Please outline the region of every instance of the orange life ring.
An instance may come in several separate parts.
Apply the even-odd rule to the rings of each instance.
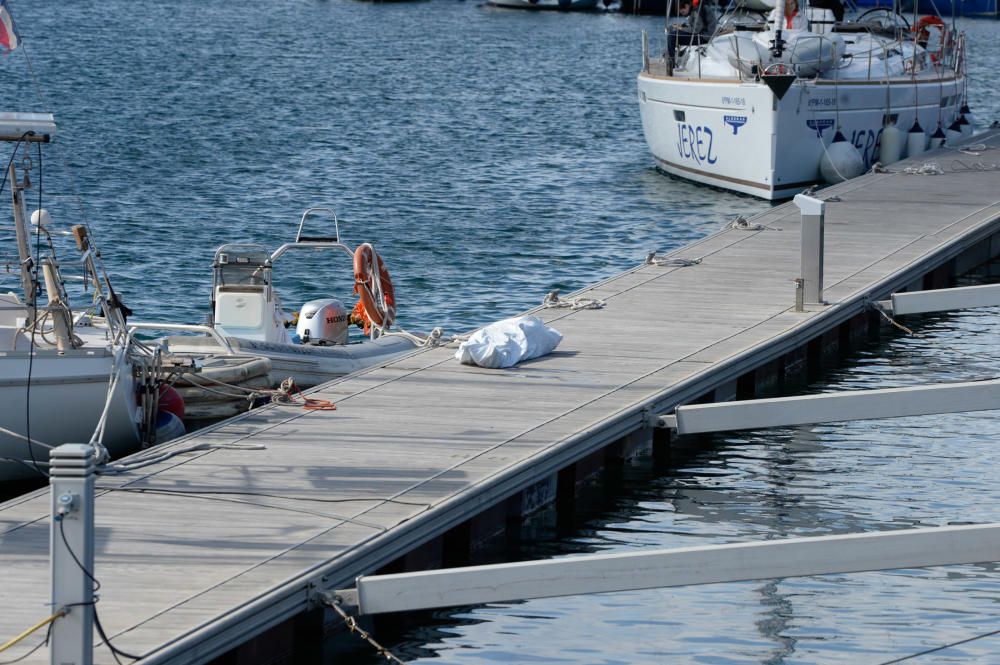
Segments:
[[[930,27],[934,27],[942,31],[942,35],[947,27],[945,23],[939,16],[921,16],[911,30],[917,34],[916,37],[917,43],[921,42],[926,44],[930,37]]]
[[[369,243],[362,243],[354,252],[354,270],[355,282],[354,291],[360,298],[352,313],[364,323],[364,332],[368,333],[372,324],[383,329],[388,329],[394,321],[396,312],[393,288],[390,275],[382,259]],[[378,268],[378,281],[381,287],[385,308],[380,306],[374,295],[376,288],[374,267],[376,260]]]

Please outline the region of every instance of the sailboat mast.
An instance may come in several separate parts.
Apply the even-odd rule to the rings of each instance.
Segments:
[[[34,261],[30,248],[30,230],[27,224],[23,196],[23,187],[17,178],[16,168],[12,162],[9,166],[8,173],[8,179],[11,184],[16,240],[18,250],[22,288],[26,304],[33,309],[36,305],[37,285],[35,278]]]

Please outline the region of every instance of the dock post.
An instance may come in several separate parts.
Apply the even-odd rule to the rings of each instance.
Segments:
[[[53,612],[66,611],[66,614],[52,624],[50,647],[50,662],[54,665],[93,665],[94,566],[94,473],[96,458],[94,447],[84,444],[64,444],[54,449],[50,454],[52,523],[50,534],[50,550],[51,596]]]
[[[825,201],[803,194],[794,196],[794,201],[801,211],[801,244],[800,257],[801,261],[800,276],[802,284],[802,296],[803,304],[823,304],[824,221],[825,211]]]

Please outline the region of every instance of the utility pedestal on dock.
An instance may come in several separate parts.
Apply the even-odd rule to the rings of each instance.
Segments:
[[[804,194],[794,196],[794,201],[801,211],[801,262],[799,286],[802,297],[801,302],[797,301],[798,310],[805,304],[823,304],[824,232],[825,202]]]
[[[64,615],[52,624],[50,647],[50,662],[54,665],[91,665],[93,661],[94,567],[94,485],[95,451],[93,446],[82,444],[66,444],[54,449],[50,455],[52,518],[50,541],[51,563],[51,599],[53,612],[66,611]]]

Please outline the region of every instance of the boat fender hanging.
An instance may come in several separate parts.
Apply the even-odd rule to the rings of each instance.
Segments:
[[[170,441],[186,434],[186,429],[181,419],[174,413],[167,411],[158,412],[155,424],[155,444],[161,444]]]
[[[919,155],[926,151],[927,147],[927,136],[916,118],[914,123],[907,134],[906,151],[907,157],[911,158]]]
[[[374,249],[370,243],[363,243],[357,247],[354,254],[355,292],[360,298],[352,313],[354,320],[360,319],[365,322],[364,328],[366,335],[370,330],[371,325],[387,330],[394,321],[396,313],[393,287],[390,275],[382,259]],[[382,295],[382,303],[375,297],[380,286]]]
[[[887,165],[897,162],[902,158],[905,142],[905,134],[895,124],[890,122],[883,129],[880,140],[879,155],[879,160],[883,165]]]
[[[852,143],[848,142],[842,133],[838,129],[831,144],[825,148],[820,160],[820,172],[824,180],[830,184],[835,184],[861,175],[865,170],[864,160],[859,150]]]
[[[943,146],[946,140],[946,136],[940,124],[930,138],[929,143],[929,149],[934,150]]]
[[[158,412],[170,412],[182,420],[185,415],[185,404],[184,399],[180,392],[172,386],[162,382],[159,387],[159,393],[157,406]]]
[[[960,109],[959,113],[958,124],[960,125],[962,134],[966,136],[971,136],[974,131],[974,118],[967,103],[964,103]]]
[[[945,133],[946,135],[946,141],[950,146],[958,143],[963,136],[962,127],[957,119],[950,124]]]
[[[958,117],[958,125],[962,130],[962,136],[972,136],[972,123],[969,119],[969,117],[962,112]]]

